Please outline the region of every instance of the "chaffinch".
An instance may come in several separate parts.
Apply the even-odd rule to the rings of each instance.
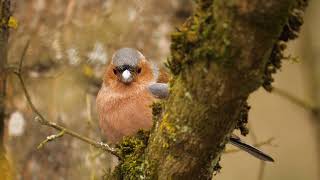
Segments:
[[[135,49],[129,48],[122,48],[114,53],[111,62],[107,67],[103,79],[103,83],[96,100],[99,123],[103,133],[109,143],[117,143],[125,136],[129,136],[134,134],[140,129],[149,130],[152,126],[152,113],[151,104],[158,98],[162,99],[169,97],[169,92],[167,82],[168,76],[165,71],[159,70],[159,67],[145,58],[142,53]],[[256,148],[245,143],[238,137],[232,134],[230,138],[230,143],[256,157],[265,161],[274,161],[271,157]]]

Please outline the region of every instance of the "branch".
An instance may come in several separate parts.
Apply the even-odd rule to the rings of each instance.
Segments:
[[[53,135],[47,137],[46,140],[42,141],[38,146],[37,149],[39,149],[43,148],[45,144],[49,142],[59,138],[62,137],[65,133],[65,131],[62,131],[57,134]]]
[[[32,101],[29,93],[27,89],[24,81],[22,75],[22,68],[25,55],[27,48],[29,45],[30,41],[28,41],[21,57],[18,69],[14,72],[18,78],[20,82],[23,91],[27,100],[27,101],[31,108],[33,112],[37,115],[36,120],[41,124],[46,126],[51,127],[61,132],[58,135],[48,138],[43,142],[40,145],[41,147],[46,143],[52,140],[56,139],[64,134],[67,134],[82,141],[91,145],[97,148],[101,149],[114,155],[120,159],[120,157],[115,150],[108,145],[108,144],[101,142],[97,142],[87,137],[83,136],[72,130],[66,128],[62,126],[48,120],[43,116],[35,106]]]
[[[305,109],[306,110],[311,112],[312,114],[316,115],[320,112],[319,107],[316,107],[312,105],[311,104],[306,102],[301,99],[300,99],[292,94],[289,93],[284,90],[274,87],[273,86],[272,92],[280,96],[285,98],[291,102]]]

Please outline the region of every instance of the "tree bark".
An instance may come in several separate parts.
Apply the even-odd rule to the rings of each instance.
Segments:
[[[240,116],[240,112],[250,94],[261,86],[267,61],[273,46],[277,41],[287,20],[290,11],[297,1],[293,0],[236,0],[232,1],[218,0],[197,0],[198,6],[193,16],[176,32],[172,34],[171,56],[167,62],[173,76],[171,82],[171,95],[164,105],[164,110],[151,135],[145,156],[147,168],[147,176],[156,179],[211,179],[214,168],[218,161],[230,134],[234,129]]]
[[[4,130],[5,112],[5,108],[6,86],[6,70],[5,70],[7,62],[8,45],[9,29],[8,24],[10,16],[10,0],[1,0],[0,3],[0,21],[1,19],[0,26],[0,177],[5,180],[7,179],[11,179],[10,177],[9,164],[7,160],[5,154],[4,139]]]

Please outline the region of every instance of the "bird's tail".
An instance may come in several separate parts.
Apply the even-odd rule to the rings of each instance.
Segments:
[[[246,142],[240,141],[242,140],[238,137],[234,135],[233,134],[230,138],[230,143],[235,146],[259,159],[265,161],[274,162],[274,159],[265,153],[254,147],[245,143]]]

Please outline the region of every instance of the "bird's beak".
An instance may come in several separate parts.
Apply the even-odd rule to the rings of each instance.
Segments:
[[[121,81],[126,84],[128,84],[132,82],[133,81],[133,77],[131,72],[128,70],[126,70],[122,72],[121,77]]]

